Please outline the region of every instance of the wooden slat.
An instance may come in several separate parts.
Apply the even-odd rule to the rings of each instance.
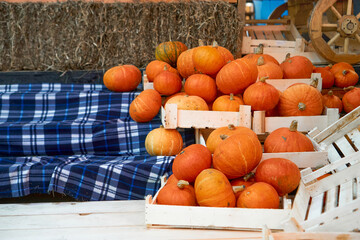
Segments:
[[[275,40],[275,38],[272,31],[264,31],[265,35],[267,40]]]
[[[338,201],[339,207],[341,207],[346,205],[353,200],[353,181],[351,180],[340,185],[339,198],[339,203]]]
[[[253,31],[255,32],[256,39],[261,40],[265,40],[266,38],[263,31],[261,30],[257,30]]]
[[[315,219],[321,215],[323,203],[324,193],[322,193],[318,195],[311,198],[311,204],[309,205],[308,214],[307,220]]]
[[[338,191],[337,188],[333,188],[329,190],[328,189],[326,196],[325,208],[325,212],[329,211],[335,208],[337,204],[338,195]]]

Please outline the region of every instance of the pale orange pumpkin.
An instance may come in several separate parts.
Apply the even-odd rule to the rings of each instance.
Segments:
[[[197,205],[196,200],[195,191],[193,186],[189,184],[189,182],[182,180],[180,180],[175,183],[168,183],[162,188],[159,191],[156,201],[157,204],[168,205],[190,206],[195,206]]]
[[[235,96],[231,93],[230,95],[223,95],[216,98],[212,105],[212,110],[215,111],[231,111],[238,112],[240,108],[240,105],[244,105],[244,101],[243,100],[239,95]]]
[[[307,58],[299,55],[297,56],[290,57],[290,54],[287,54],[286,58],[280,65],[283,71],[283,78],[286,79],[295,79],[310,78],[314,68],[314,66],[311,61]]]
[[[274,187],[267,183],[263,182],[256,182],[250,186],[245,188],[245,190],[241,192],[237,200],[237,207],[242,208],[257,208],[274,209],[278,209],[280,204],[279,196],[277,192]]]
[[[297,84],[289,87],[281,94],[280,99],[278,106],[279,112],[281,116],[306,116],[321,115],[323,110],[322,96],[319,90],[309,85],[305,84]]]
[[[229,181],[224,174],[220,171],[215,169],[210,168],[202,171],[196,178],[194,185],[196,198],[199,205],[209,207],[235,207],[236,202],[235,195],[233,191],[232,187]]]
[[[132,65],[121,65],[113,67],[106,71],[103,77],[103,82],[106,87],[110,90],[116,92],[127,92],[135,90],[140,83],[142,78],[142,76],[141,72],[136,66]]]
[[[259,163],[262,157],[262,147],[259,139],[252,136],[248,134],[243,134],[241,133],[230,136],[217,145],[214,152],[213,157],[213,167],[224,173],[228,179],[234,179],[243,176],[248,173],[252,171]]]
[[[215,40],[213,43],[213,47],[215,47],[223,58],[225,64],[226,63],[227,63],[234,60],[234,57],[232,53],[226,48],[218,45],[218,44]]]
[[[185,180],[191,183],[194,182],[198,174],[203,170],[211,167],[212,159],[212,155],[208,148],[200,144],[192,144],[182,150],[174,159],[172,167],[172,171],[176,178],[179,179]]]
[[[134,121],[139,122],[148,122],[150,121],[158,114],[161,107],[161,101],[162,103],[161,95],[156,91],[152,89],[147,89],[143,91],[131,102],[131,103],[129,107],[129,112],[130,116]]]
[[[337,108],[339,109],[339,113],[341,113],[343,109],[343,105],[342,101],[338,96],[334,95],[332,90],[330,90],[325,94],[323,94],[323,103],[324,107],[331,108]]]
[[[236,199],[238,199],[238,198],[242,192],[243,191],[248,187],[254,184],[255,182],[255,174],[252,172],[250,172],[250,173],[242,177],[237,178],[230,181],[230,184],[233,186],[233,191],[234,189]],[[241,188],[234,188],[235,187],[243,187]]]
[[[264,142],[264,153],[289,152],[301,152],[314,151],[314,147],[310,139],[306,135],[301,132],[297,131],[298,122],[294,119],[289,127],[282,127],[275,130],[268,135]]]
[[[208,149],[209,149],[211,153],[214,153],[217,146],[224,140],[228,137],[232,136],[232,135],[241,133],[242,134],[247,134],[255,138],[257,138],[257,134],[252,130],[249,128],[241,126],[235,126],[232,124],[227,125],[229,126],[224,127],[220,127],[212,131],[208,136],[206,140],[206,145]]]
[[[169,98],[164,107],[166,108],[168,104],[176,104],[179,111],[180,110],[200,110],[205,111],[209,110],[209,108],[205,100],[198,96],[180,95],[179,95]]]
[[[186,79],[184,87],[185,92],[189,95],[194,95],[198,96],[202,98],[208,103],[214,101],[217,95],[217,89],[216,84],[214,79],[209,76],[205,74],[193,74]]]
[[[266,82],[266,76],[255,83],[251,85],[247,88],[246,89],[243,95],[244,103],[251,106],[252,110],[259,111],[267,111],[273,109],[278,104],[280,97],[279,91],[272,85],[267,83]]]
[[[175,129],[166,129],[161,126],[160,127],[152,130],[147,134],[145,141],[145,147],[148,153],[153,156],[171,156],[176,155],[182,150],[183,146],[183,140],[181,134]]]

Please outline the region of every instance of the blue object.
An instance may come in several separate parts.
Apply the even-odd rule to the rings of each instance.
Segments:
[[[255,19],[268,19],[270,14],[279,6],[288,1],[286,0],[253,0],[254,4],[255,12]]]

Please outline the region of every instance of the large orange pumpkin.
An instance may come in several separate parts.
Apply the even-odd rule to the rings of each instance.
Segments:
[[[212,105],[212,110],[215,111],[231,111],[238,112],[240,108],[240,105],[244,105],[244,103],[243,99],[239,96],[235,96],[231,93],[230,95],[223,95],[216,98]]]
[[[239,133],[243,134],[247,134],[255,138],[257,138],[257,134],[252,130],[249,128],[241,126],[235,126],[232,124],[227,125],[229,126],[224,127],[220,127],[216,129],[211,132],[206,140],[206,145],[212,154],[213,153],[218,145],[224,140],[228,137]]]
[[[165,107],[169,104],[177,104],[177,108],[180,110],[200,110],[205,111],[209,110],[208,104],[207,104],[205,100],[198,96],[193,95],[193,96],[179,94],[179,95],[173,97],[167,100],[167,101],[164,107],[167,108]]]
[[[278,106],[279,112],[281,116],[304,116],[321,115],[323,110],[322,96],[319,90],[309,85],[305,84],[295,84],[286,89],[280,96],[280,100]]]
[[[214,79],[209,76],[205,74],[193,74],[186,79],[184,87],[185,92],[189,95],[194,95],[198,96],[202,98],[208,103],[214,101],[217,95],[217,89],[216,84]]]
[[[235,207],[236,202],[235,195],[233,191],[232,187],[229,181],[223,173],[215,169],[210,168],[202,171],[197,177],[194,184],[196,198],[198,203],[200,206],[215,207]]]
[[[302,133],[297,131],[298,122],[295,119],[291,124],[289,128],[285,127],[279,128],[272,132],[267,137],[264,142],[264,153],[287,152],[299,152],[314,151],[314,147],[310,139],[306,135]]]
[[[187,78],[191,75],[197,73],[199,73],[195,67],[193,59],[194,52],[195,48],[191,48],[181,53],[179,57],[178,58],[177,65],[177,69],[181,76],[186,79]]]
[[[212,161],[212,155],[210,151],[204,146],[200,144],[192,144],[182,150],[175,158],[173,162],[172,169],[173,173],[177,179],[181,179],[190,182],[194,182],[198,174],[203,170],[211,167]]]
[[[182,180],[177,181],[179,182],[172,183],[168,183],[161,189],[160,189],[156,200],[157,204],[171,205],[188,206],[195,206],[197,205],[194,187],[189,184],[189,182]]]
[[[176,69],[170,66],[171,65],[167,63],[162,61],[157,60],[153,60],[146,66],[145,71],[147,78],[149,82],[153,82],[156,76],[160,73],[166,69],[171,72],[175,73],[180,76],[180,75]]]
[[[265,62],[264,57],[260,56],[258,59],[257,65],[258,71],[258,76],[260,79],[266,77],[270,79],[282,79],[283,77],[283,71],[279,65],[271,61]]]
[[[295,79],[310,78],[313,71],[314,67],[311,61],[307,58],[303,56],[296,56],[290,57],[289,53],[286,58],[280,65],[283,71],[283,78],[286,79]]]
[[[143,91],[131,102],[129,109],[129,113],[132,119],[137,122],[148,122],[152,120],[158,113],[161,107],[161,101],[162,103],[161,95],[156,91],[152,89],[148,89]]]
[[[218,145],[215,149],[213,156],[213,167],[224,173],[228,179],[234,179],[245,175],[253,170],[259,163],[262,157],[262,147],[260,142],[256,136],[256,138],[248,134],[241,134],[235,134],[227,138],[220,143]]]
[[[339,113],[341,113],[343,109],[343,105],[342,101],[338,96],[334,95],[332,89],[325,94],[323,94],[323,103],[324,107],[331,108],[337,108],[339,109]]]
[[[246,88],[257,80],[258,72],[256,64],[252,64],[243,59],[235,59],[235,60],[224,65],[218,73],[216,77],[216,84],[218,88],[222,93],[227,94],[233,93],[234,94],[242,93]]]
[[[140,83],[142,78],[142,76],[141,72],[138,68],[133,65],[121,65],[113,67],[106,71],[103,77],[103,82],[106,87],[110,90],[116,92],[127,92],[135,90]]]
[[[256,208],[275,209],[279,208],[280,200],[279,201],[279,196],[277,192],[274,187],[267,183],[263,182],[256,182],[250,186],[245,188],[245,190],[241,192],[241,193],[237,200],[237,207],[244,208]]]
[[[153,85],[154,89],[160,93],[160,94],[168,96],[180,92],[182,88],[182,80],[179,76],[178,74],[168,71],[165,66],[165,70],[159,73],[154,79]]]
[[[245,104],[251,106],[252,110],[259,111],[267,111],[273,109],[278,104],[280,97],[279,91],[272,85],[267,83],[266,82],[266,78],[261,78],[260,80],[246,88],[246,89],[243,95],[243,99]]]
[[[345,93],[342,99],[344,110],[347,113],[351,112],[353,110],[359,106],[360,106],[360,88],[359,88],[351,86],[347,88],[347,91],[349,91]]]
[[[256,65],[258,63],[258,59],[261,57],[263,58],[265,63],[269,62],[273,62],[274,64],[279,65],[279,62],[272,56],[268,54],[264,54],[263,51],[263,44],[261,44],[256,48],[255,49],[254,53],[251,53],[244,56],[243,59],[245,59],[251,62]]]
[[[153,156],[170,156],[178,154],[182,150],[183,146],[183,140],[181,134],[175,129],[166,129],[161,126],[161,127],[151,130],[147,135],[145,141],[145,147],[148,153]]]
[[[168,42],[163,42],[158,45],[155,50],[155,58],[158,60],[163,61],[169,63],[172,67],[176,67],[177,61],[180,54],[188,49],[187,46],[183,43],[179,41],[166,41]]]
[[[255,174],[255,178],[256,182],[265,182],[273,186],[276,190],[280,196],[284,196],[286,194],[291,192],[296,189],[300,182],[301,174],[300,176],[300,171],[298,167],[295,163],[290,160],[283,158],[271,158],[263,161],[257,166]]]
[[[218,44],[215,40],[213,43],[213,47],[215,47],[223,58],[225,64],[226,63],[227,63],[234,60],[234,57],[232,53],[226,48],[218,45]]]
[[[315,73],[319,73],[321,74],[322,82],[322,89],[325,89],[333,87],[335,79],[334,78],[334,74],[330,71],[330,67],[328,66],[324,67],[317,67],[312,71]]]
[[[335,73],[340,72],[342,72],[344,70],[351,70],[355,71],[355,70],[352,65],[346,62],[339,62],[333,65],[329,65],[330,70],[335,76]]]
[[[194,63],[195,69],[201,73],[205,74],[212,75],[216,74],[224,65],[226,63],[223,58],[219,51],[214,47],[210,46],[199,46],[194,49],[193,61]]]

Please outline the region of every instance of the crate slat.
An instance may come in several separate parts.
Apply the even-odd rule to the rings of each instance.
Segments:
[[[325,211],[329,211],[333,209],[334,209],[337,204],[337,199],[338,193],[337,188],[333,188],[329,190],[326,193],[326,194]]]
[[[308,213],[307,220],[310,220],[316,218],[320,216],[322,212],[322,208],[323,204],[324,194],[322,193],[318,195],[311,198],[310,204],[308,208]]]

